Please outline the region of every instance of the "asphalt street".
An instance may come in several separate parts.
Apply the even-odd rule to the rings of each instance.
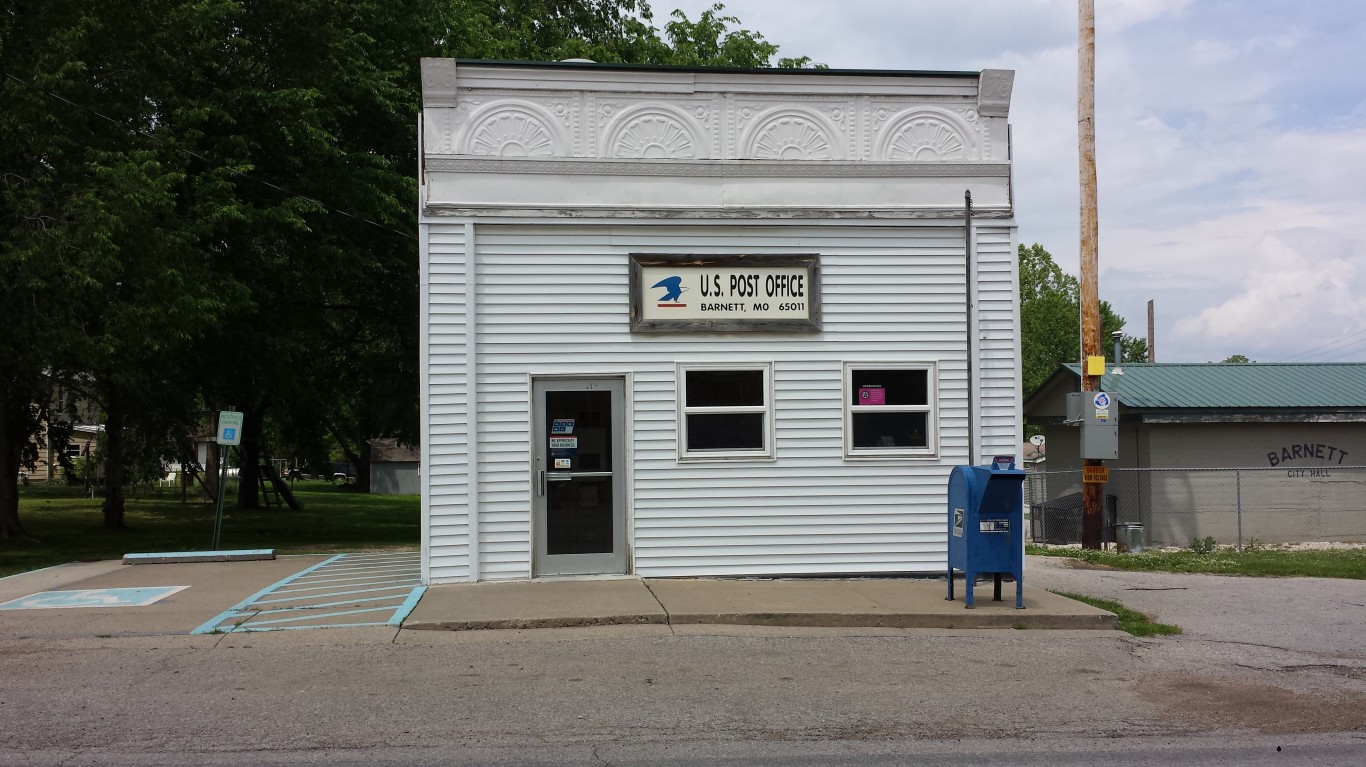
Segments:
[[[1357,765],[1366,763],[1366,650],[1360,632],[1366,586],[1359,582],[1168,575],[1070,569],[1031,557],[1025,577],[1033,585],[1111,597],[1187,629],[1183,636],[1143,639],[1102,631],[823,629],[723,626],[623,626],[525,631],[440,632],[374,627],[248,634],[0,639],[0,765],[132,764],[434,764],[869,765],[1294,764]]]

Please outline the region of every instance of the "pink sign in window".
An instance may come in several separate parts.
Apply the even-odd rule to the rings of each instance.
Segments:
[[[865,386],[859,387],[858,394],[858,404],[863,405],[886,405],[886,400],[885,389],[880,386]]]

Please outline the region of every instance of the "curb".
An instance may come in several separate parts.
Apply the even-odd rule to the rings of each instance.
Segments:
[[[1023,612],[1006,614],[975,613],[965,610],[962,614],[810,613],[797,612],[779,613],[754,613],[646,615],[642,614],[586,617],[561,617],[408,622],[401,627],[406,630],[474,631],[478,630],[567,628],[622,625],[738,625],[827,628],[1005,629],[1038,630],[1113,630],[1117,628],[1117,616],[1110,613],[1102,615],[1028,615]]]

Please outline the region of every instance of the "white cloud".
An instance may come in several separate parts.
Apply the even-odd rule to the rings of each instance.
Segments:
[[[1272,361],[1366,329],[1366,277],[1360,267],[1361,243],[1349,241],[1321,230],[1305,229],[1264,236],[1257,244],[1255,257],[1240,280],[1241,292],[1233,298],[1180,321],[1175,329],[1190,342],[1212,341],[1257,358]]]
[[[1121,29],[1163,18],[1180,18],[1191,4],[1191,0],[1099,0],[1095,4],[1096,21],[1098,28]],[[1073,5],[1066,1],[1065,5]]]

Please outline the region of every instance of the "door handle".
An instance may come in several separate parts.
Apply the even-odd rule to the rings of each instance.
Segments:
[[[544,496],[546,492],[546,471],[543,469],[538,471],[537,484],[537,492],[538,496]]]

